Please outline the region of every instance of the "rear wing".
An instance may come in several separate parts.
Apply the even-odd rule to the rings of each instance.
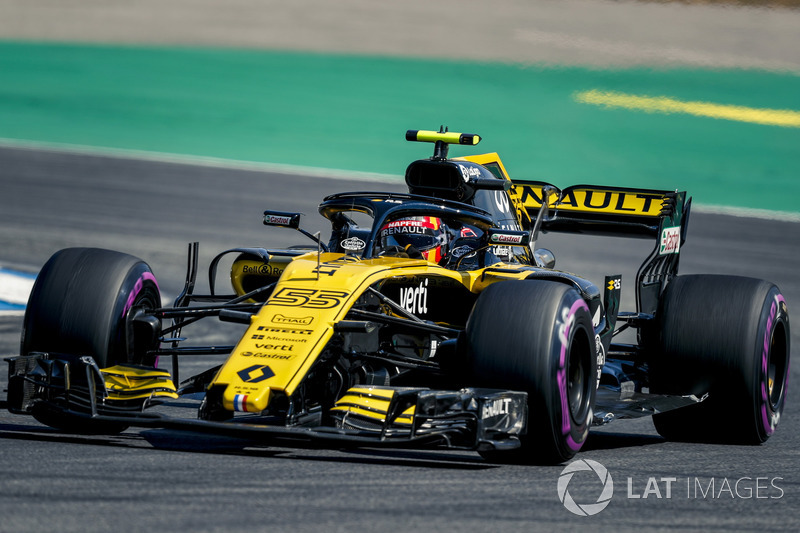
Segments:
[[[452,161],[468,161],[482,165],[498,178],[511,182],[512,187],[507,191],[522,229],[533,229],[546,195],[548,208],[541,218],[540,231],[651,238],[660,237],[665,228],[681,228],[688,212],[686,192],[660,190],[587,185],[576,185],[562,189],[545,182],[510,178],[497,152],[456,158]],[[685,229],[681,235],[685,240]]]
[[[541,221],[541,230],[547,232],[559,232],[651,238],[660,236],[666,228],[681,228],[685,204],[686,192],[585,185],[570,186],[562,190],[546,182],[512,180],[513,186],[509,192],[512,201],[515,205],[523,225],[530,225],[538,217],[545,195],[548,199],[548,208]]]

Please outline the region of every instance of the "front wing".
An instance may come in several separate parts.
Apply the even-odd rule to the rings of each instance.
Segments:
[[[163,371],[153,370],[149,373],[133,366],[126,372],[142,381],[136,398],[115,394],[115,388],[126,368],[118,365],[111,373],[99,369],[92,358],[57,354],[36,353],[9,359],[8,410],[20,414],[31,414],[41,419],[61,419],[67,428],[70,421],[79,423],[80,427],[119,425],[182,430],[244,438],[269,444],[306,445],[344,447],[400,447],[421,448],[440,447],[483,451],[513,449],[520,446],[519,436],[525,433],[527,416],[527,393],[490,389],[467,388],[456,391],[368,386],[356,387],[347,392],[331,410],[334,425],[295,426],[271,425],[267,419],[258,415],[239,416],[224,422],[176,417],[156,412],[144,412],[144,408],[176,398],[175,390]]]

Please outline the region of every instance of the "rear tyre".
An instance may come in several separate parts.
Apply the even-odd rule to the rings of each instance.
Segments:
[[[655,393],[708,395],[708,399],[699,404],[655,415],[654,422],[657,431],[668,440],[749,444],[763,444],[775,430],[784,407],[789,370],[790,332],[786,302],[776,286],[763,280],[730,276],[695,275],[678,277],[669,284],[661,301],[658,314],[658,344],[651,365],[651,390]]]
[[[89,248],[72,248],[59,251],[51,257],[41,270],[30,295],[24,319],[20,353],[47,352],[93,357],[100,369],[123,363],[153,366],[156,361],[146,356],[146,351],[159,345],[152,328],[134,327],[133,318],[145,310],[160,307],[160,295],[158,285],[148,265],[135,257],[118,252]],[[71,431],[113,433],[124,430],[125,426],[118,424],[99,425],[62,417],[47,409],[33,409],[33,416],[46,425]]]
[[[592,324],[588,307],[574,288],[558,282],[533,280],[518,282],[499,282],[488,287],[479,297],[466,325],[468,365],[476,385],[528,392],[528,415],[527,434],[522,436],[522,447],[511,452],[480,452],[484,457],[494,461],[539,464],[557,464],[572,458],[586,441],[593,416],[592,409],[596,392],[597,362]]]

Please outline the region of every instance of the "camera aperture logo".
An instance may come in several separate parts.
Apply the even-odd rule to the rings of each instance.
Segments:
[[[648,476],[645,483],[643,478],[635,479],[629,476],[627,480],[627,499],[633,500],[685,498],[691,500],[782,499],[786,493],[780,483],[785,479],[780,476],[744,476],[734,479],[726,477],[718,478],[707,478],[689,477],[685,478],[685,494],[683,490],[683,479],[678,477]],[[589,459],[581,459],[572,462],[564,468],[559,477],[557,485],[557,493],[560,501],[569,512],[580,516],[593,516],[604,510],[609,504],[614,492],[612,477],[604,465]],[[574,477],[578,473],[580,481],[576,483]],[[573,483],[573,492],[569,491],[569,484]]]
[[[613,494],[613,481],[611,475],[603,465],[590,459],[581,459],[572,462],[564,468],[559,477],[557,487],[558,498],[568,511],[580,516],[590,516],[600,513],[609,504]],[[592,473],[599,479],[598,491],[599,495],[595,502],[577,503],[569,492],[568,486],[577,472],[587,472]]]

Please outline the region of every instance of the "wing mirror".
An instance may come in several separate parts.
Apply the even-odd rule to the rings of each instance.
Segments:
[[[263,224],[268,226],[283,227],[294,229],[313,240],[318,246],[318,248],[326,252],[329,251],[328,247],[320,241],[319,232],[314,235],[299,227],[300,223],[301,213],[284,212],[268,210],[264,212]]]
[[[556,263],[556,259],[552,251],[548,249],[544,248],[539,248],[534,251],[534,255],[539,266],[549,269],[553,269]]]
[[[264,215],[263,224],[271,226],[285,227],[293,229],[297,229],[299,228],[301,213],[296,213],[273,211],[264,211]]]

